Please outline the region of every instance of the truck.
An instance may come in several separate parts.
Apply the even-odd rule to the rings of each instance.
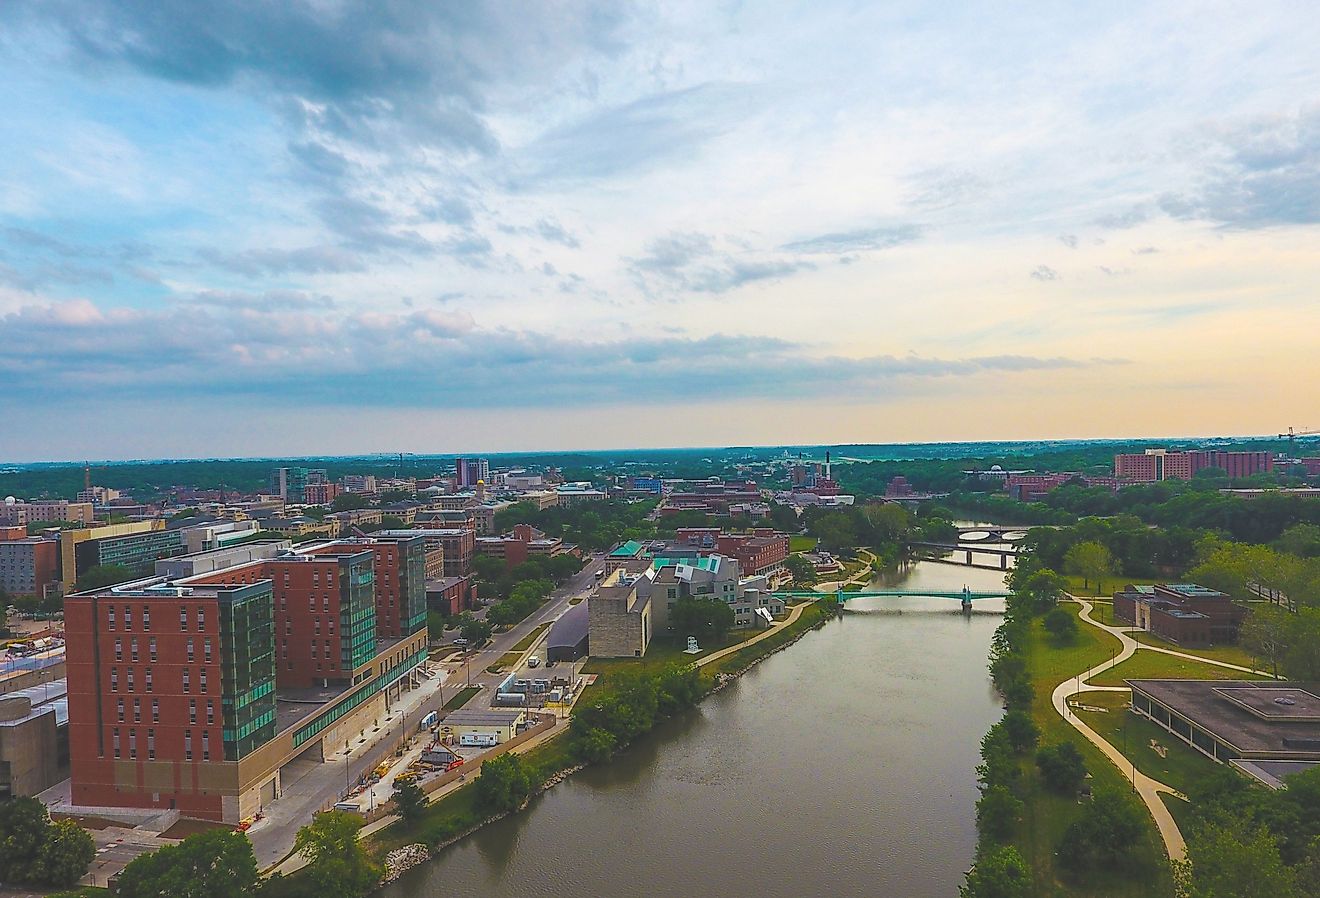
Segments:
[[[499,741],[497,733],[468,732],[461,735],[459,744],[462,746],[477,746],[486,747],[498,745]]]
[[[536,668],[540,666],[540,657],[533,655],[528,658],[528,668]]]
[[[524,707],[527,705],[527,695],[520,692],[498,692],[492,704],[498,706],[511,707],[509,706]]]

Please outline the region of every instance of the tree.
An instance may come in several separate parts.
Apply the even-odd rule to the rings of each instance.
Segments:
[[[1044,617],[1042,622],[1044,627],[1052,636],[1057,644],[1063,645],[1072,643],[1076,637],[1078,630],[1078,626],[1076,617],[1063,608],[1056,607],[1049,611]]]
[[[339,512],[362,509],[369,507],[371,503],[365,496],[359,493],[342,493],[333,500],[331,504],[332,511]]]
[[[1051,569],[1043,568],[1031,573],[1019,587],[1014,585],[1014,591],[1028,599],[1032,613],[1043,613],[1053,609],[1064,596],[1067,584],[1064,578]]]
[[[1125,789],[1098,789],[1082,817],[1067,827],[1057,849],[1057,856],[1063,869],[1075,875],[1102,869],[1125,868],[1133,862],[1132,846],[1138,841],[1146,824],[1146,810]]]
[[[1089,587],[1092,580],[1096,582],[1096,595],[1103,594],[1103,579],[1114,572],[1114,559],[1108,548],[1102,543],[1094,541],[1078,543],[1068,550],[1064,557],[1064,568],[1069,572],[1083,577],[1085,586]]]
[[[1302,895],[1294,871],[1282,862],[1277,841],[1265,827],[1245,821],[1226,818],[1199,826],[1187,841],[1187,866],[1179,872],[1188,898],[1297,898]]]
[[[297,831],[294,848],[308,858],[307,874],[316,887],[319,898],[359,898],[376,885],[380,878],[380,870],[372,864],[356,834],[363,824],[361,818],[347,812],[329,811],[315,815],[313,822]]]
[[[1254,605],[1240,627],[1239,642],[1253,657],[1269,662],[1275,679],[1279,677],[1280,662],[1286,650],[1289,631],[1291,623],[1289,614],[1281,608],[1258,604]]]
[[[721,600],[701,597],[682,597],[676,601],[669,615],[670,625],[676,638],[685,641],[688,635],[696,636],[700,640],[718,642],[723,640],[734,623],[735,616],[731,607]]]
[[[95,565],[77,577],[77,587],[81,590],[94,590],[121,583],[132,579],[137,576],[132,569],[122,565],[113,564],[111,565]]]
[[[0,803],[0,881],[37,882],[37,862],[50,822],[45,806],[38,799],[27,797],[16,797]]]
[[[85,875],[96,854],[94,839],[75,822],[70,820],[53,821],[48,827],[37,859],[35,880],[45,885],[61,887],[73,886]]]
[[[1031,878],[1029,869],[1017,850],[1011,846],[999,846],[979,856],[974,867],[968,872],[965,883],[960,890],[960,898],[1026,898],[1030,893]]]
[[[817,582],[817,578],[814,564],[803,555],[794,552],[785,561],[785,567],[792,575],[795,586],[811,586]]]
[[[1009,742],[1014,751],[1020,754],[1029,750],[1035,746],[1039,736],[1039,731],[1028,712],[1020,709],[1015,709],[1007,712],[1002,719],[1003,727]]]
[[[259,879],[256,861],[251,843],[243,834],[227,830],[215,829],[191,835],[176,845],[167,846],[134,859],[121,873],[117,895],[121,898],[221,898],[242,898],[256,887]]]
[[[475,796],[477,807],[488,814],[512,811],[520,807],[530,794],[532,784],[529,773],[524,767],[521,756],[513,753],[505,753],[483,762],[475,786]]]
[[[1068,740],[1054,745],[1041,746],[1036,753],[1036,763],[1045,784],[1051,791],[1062,794],[1075,794],[1085,778],[1087,772],[1083,757],[1074,744]]]
[[[425,813],[427,802],[426,795],[416,783],[410,780],[395,780],[393,797],[398,815],[408,822],[419,818]]]
[[[1320,610],[1309,608],[1302,608],[1296,613],[1288,616],[1286,628],[1287,649],[1284,658],[1284,672],[1290,680],[1309,681],[1320,680]]]
[[[1011,837],[1014,827],[1024,811],[1024,805],[1006,785],[993,785],[984,790],[976,805],[976,817],[978,830],[983,837],[994,842],[1005,842]]]
[[[573,749],[576,755],[583,760],[590,763],[603,763],[611,758],[617,746],[617,739],[611,732],[601,727],[592,726],[576,734],[573,741]]]
[[[477,619],[465,614],[460,616],[460,636],[468,642],[469,646],[479,645],[489,639],[492,631],[491,624]]]

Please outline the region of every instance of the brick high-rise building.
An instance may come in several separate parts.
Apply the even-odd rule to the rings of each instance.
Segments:
[[[334,552],[278,556],[217,571],[189,579],[188,584],[242,584],[270,580],[273,585],[277,676],[280,689],[300,689],[352,680],[357,670],[374,658],[376,647],[375,554],[367,547],[342,546]]]
[[[1273,470],[1273,454],[1266,451],[1224,451],[1220,450],[1170,451],[1162,449],[1148,449],[1142,454],[1131,453],[1114,455],[1115,475],[1118,479],[1129,482],[1156,482],[1168,479],[1190,480],[1201,470],[1209,468],[1221,468],[1232,478],[1243,478]]]
[[[373,553],[374,561],[376,635],[378,639],[397,639],[425,629],[427,608],[426,587],[427,546],[425,536],[419,533],[384,533],[361,539],[343,540],[306,547],[301,553],[312,555],[339,554],[367,549]]]
[[[65,604],[70,742],[73,804],[88,806],[176,808],[186,815],[212,819],[238,819],[241,787],[238,763],[275,736],[276,720],[272,584],[268,580],[249,584],[177,587],[158,579],[145,583],[67,597]]]

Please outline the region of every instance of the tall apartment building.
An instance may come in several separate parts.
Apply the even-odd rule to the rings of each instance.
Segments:
[[[1163,449],[1148,449],[1143,453],[1116,454],[1114,459],[1115,477],[1126,482],[1156,482],[1168,479],[1192,479],[1200,469],[1221,468],[1232,478],[1241,478],[1273,471],[1273,454],[1267,451],[1243,451],[1239,452],[1218,450],[1170,451]]]
[[[342,479],[342,484],[345,492],[366,493],[373,493],[377,491],[377,484],[375,475],[345,475]]]
[[[375,655],[375,558],[370,549],[345,547],[334,552],[277,556],[200,575],[185,582],[198,585],[251,584],[270,579],[273,588],[277,677],[280,689],[305,689],[352,680],[358,670]]]
[[[275,469],[271,476],[270,484],[271,492],[283,499],[288,503],[301,504],[305,502],[305,491],[311,473],[308,469],[299,467],[283,467]]]
[[[0,525],[24,525],[47,521],[63,521],[88,525],[94,523],[94,506],[89,502],[69,502],[65,500],[38,500],[29,502],[0,503]]]
[[[456,476],[456,484],[459,489],[470,488],[476,486],[478,482],[490,483],[489,460],[482,458],[466,458],[460,457],[455,460]]]
[[[153,579],[140,585],[70,596],[65,601],[70,742],[73,804],[87,806],[173,808],[187,815],[211,819],[238,819],[243,785],[238,764],[275,736],[276,724],[272,582],[178,587]]]
[[[59,544],[56,539],[25,536],[21,538],[0,540],[0,589],[12,596],[32,596],[43,597],[59,589]]]
[[[427,608],[426,587],[427,544],[422,534],[385,533],[362,539],[352,539],[320,544],[303,548],[299,553],[314,556],[369,550],[374,556],[375,631],[378,639],[398,639],[425,629]]]

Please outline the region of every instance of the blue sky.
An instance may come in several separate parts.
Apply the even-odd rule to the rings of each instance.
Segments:
[[[0,4],[0,459],[560,448],[802,441],[886,441],[1268,432],[1307,423],[1320,395],[1314,339],[1320,317],[1320,20],[1309,3],[664,3],[103,3],[57,0]]]

